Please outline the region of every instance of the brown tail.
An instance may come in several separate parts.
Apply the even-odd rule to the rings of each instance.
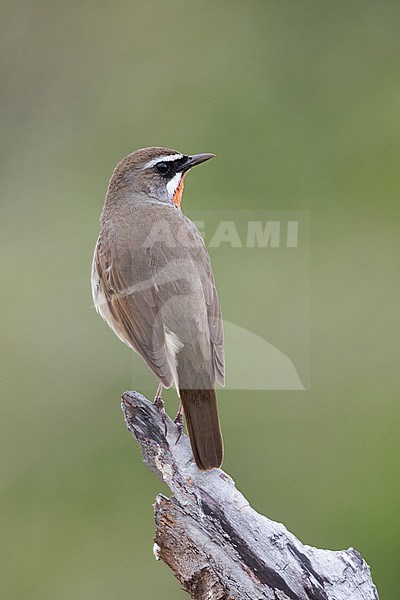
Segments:
[[[223,459],[223,445],[218,416],[216,396],[214,389],[180,389],[180,395],[183,405],[187,428],[195,461],[200,470],[207,470],[220,467]]]

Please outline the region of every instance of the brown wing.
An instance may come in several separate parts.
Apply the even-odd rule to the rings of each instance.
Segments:
[[[208,265],[208,269],[205,269],[202,278],[202,283],[207,306],[207,310],[211,341],[213,350],[213,357],[216,379],[220,385],[225,386],[225,364],[224,349],[223,326],[222,315],[213,275],[209,259],[207,253],[207,259],[205,267]]]
[[[150,271],[150,265],[146,268],[147,261],[143,260],[139,261],[141,269],[140,273],[135,272],[128,255],[118,262],[118,269],[110,256],[104,237],[100,236],[97,244],[94,258],[93,271],[97,273],[98,279],[97,284],[98,288],[95,303],[100,313],[121,340],[140,354],[165,387],[171,387],[174,382],[173,374],[169,363],[165,340],[165,333],[157,297],[157,288]]]
[[[191,232],[196,241],[194,246],[197,250],[196,262],[198,266],[198,270],[201,280],[204,295],[207,306],[207,311],[210,335],[212,346],[215,377],[219,384],[225,386],[225,366],[224,347],[223,324],[222,315],[209,255],[200,232],[190,220],[186,218],[191,227]]]
[[[148,247],[146,255],[134,257],[127,251],[125,256],[119,245],[118,270],[108,250],[116,244],[108,244],[104,232],[100,236],[95,253],[94,268],[97,272],[104,307],[102,311],[101,302],[95,300],[98,310],[119,337],[142,356],[155,374],[166,387],[170,387],[174,381],[173,360],[169,360],[168,349],[161,311],[162,306],[171,295],[185,294],[185,286],[196,273],[200,280],[206,305],[215,377],[220,384],[224,386],[224,349],[222,316],[209,257],[203,240],[195,225],[180,212],[167,207],[164,221],[157,206],[159,221],[170,223],[172,232],[180,230],[176,244],[163,243],[163,238],[169,235],[170,230],[158,231],[157,245]],[[182,235],[188,238],[190,250],[183,252],[178,241]],[[142,241],[136,245],[138,251],[145,251],[146,246]],[[184,269],[180,270],[183,257],[189,260]],[[136,230],[136,235],[140,236],[141,232]],[[134,282],[130,286],[126,282]]]

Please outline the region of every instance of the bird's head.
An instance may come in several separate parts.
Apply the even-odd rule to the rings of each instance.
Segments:
[[[214,154],[207,153],[191,155],[186,155],[168,148],[156,147],[151,147],[138,150],[128,155],[119,162],[112,175],[109,186],[109,194],[113,194],[118,190],[125,189],[130,193],[146,196],[160,201],[173,204],[179,208],[183,191],[184,177],[191,168],[214,157]]]

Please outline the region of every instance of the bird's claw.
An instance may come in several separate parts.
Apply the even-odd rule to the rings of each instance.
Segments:
[[[178,434],[175,444],[177,444],[179,441],[182,435],[184,427],[183,424],[183,418],[182,413],[178,412],[178,413],[174,420],[174,424],[177,426]]]
[[[164,432],[165,438],[167,435],[167,414],[165,410],[164,403],[162,397],[157,395],[154,400],[154,406],[156,407],[160,414],[162,422],[164,425]]]

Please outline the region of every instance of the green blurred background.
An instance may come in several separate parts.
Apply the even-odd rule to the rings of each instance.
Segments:
[[[152,558],[153,502],[157,492],[168,492],[142,464],[138,447],[126,431],[119,407],[119,394],[133,386],[151,394],[134,377],[134,356],[109,330],[93,310],[88,275],[107,181],[116,162],[125,154],[144,145],[164,145],[188,152],[213,151],[219,158],[189,177],[184,208],[309,210],[311,227],[310,339],[310,388],[304,392],[219,392],[220,408],[226,447],[225,467],[255,509],[284,524],[305,543],[335,550],[355,546],[369,563],[382,600],[398,598],[399,528],[399,404],[398,400],[399,224],[399,132],[400,126],[398,40],[400,18],[398,2],[178,1],[165,2],[1,2],[1,127],[2,331],[1,498],[3,568],[1,597],[10,600],[113,600],[187,597],[166,567]],[[215,272],[225,317],[257,331],[257,307],[264,301],[216,263]],[[285,303],[276,302],[271,309],[285,329]],[[168,411],[173,415],[177,400],[169,393]]]

